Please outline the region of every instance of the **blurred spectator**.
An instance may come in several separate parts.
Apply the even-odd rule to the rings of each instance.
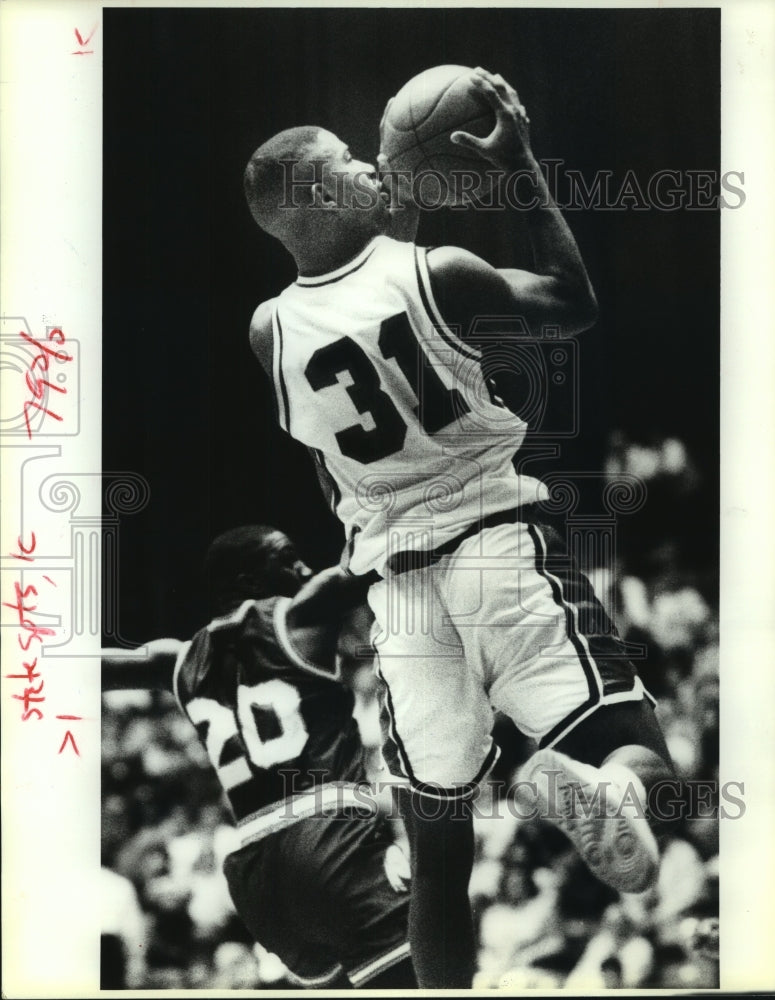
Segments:
[[[479,969],[482,975],[480,983],[496,986],[502,975],[511,969],[530,966],[540,959],[559,950],[563,942],[559,931],[556,911],[557,903],[557,883],[551,872],[543,868],[533,872],[525,861],[518,863],[509,863],[503,867],[496,899],[482,914],[479,927]]]
[[[209,988],[226,990],[247,989],[258,989],[261,984],[260,970],[258,961],[251,947],[243,943],[233,942],[221,943],[215,951],[213,962],[214,968],[214,974],[209,984]]]
[[[105,867],[101,868],[100,892],[101,942],[100,989],[140,989],[145,984],[147,936],[146,919],[140,907],[135,889],[129,880]]]
[[[621,989],[624,985],[622,964],[619,958],[614,955],[607,958],[601,964],[601,970],[604,989]]]
[[[707,896],[708,890],[705,868],[698,851],[686,840],[674,837],[663,849],[659,875],[655,891],[656,897],[652,923],[659,929],[660,940],[678,939],[678,925],[682,916],[693,911]]]
[[[620,904],[612,904],[606,910],[598,930],[590,939],[581,958],[566,980],[565,988],[587,991],[609,988],[641,989],[652,970],[654,959],[654,948],[636,921],[632,919]]]
[[[647,482],[661,478],[672,480],[680,491],[690,491],[696,487],[698,479],[698,473],[690,458],[685,445],[680,439],[673,437],[662,438],[654,437],[649,442],[632,441],[620,430],[610,435],[608,452],[605,462],[605,472],[612,478],[621,473],[635,476]]]

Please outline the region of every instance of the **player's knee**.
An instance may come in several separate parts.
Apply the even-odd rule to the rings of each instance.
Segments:
[[[606,758],[604,764],[611,763],[623,765],[636,775],[643,787],[644,802],[640,803],[652,829],[659,840],[673,833],[680,815],[672,807],[673,800],[682,798],[682,784],[677,778],[669,754],[663,754],[639,744],[630,744],[618,748]]]
[[[607,760],[618,758],[619,763],[629,766],[638,772],[643,771],[641,778],[648,787],[653,772],[654,780],[674,775],[674,767],[663,735],[652,706],[646,699],[603,705],[571,730],[569,734],[556,744],[556,749],[577,760],[599,767]]]

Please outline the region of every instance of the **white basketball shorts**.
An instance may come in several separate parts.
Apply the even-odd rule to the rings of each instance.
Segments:
[[[646,693],[614,627],[588,581],[568,557],[558,531],[549,525],[519,521],[482,529],[432,564],[388,574],[369,589],[369,601],[376,618],[374,637],[381,688],[381,715],[384,757],[393,777],[408,781],[417,791],[440,798],[465,797],[490,769],[498,754],[491,737],[494,709],[503,712],[542,747],[556,743],[580,721],[604,704],[642,699]]]

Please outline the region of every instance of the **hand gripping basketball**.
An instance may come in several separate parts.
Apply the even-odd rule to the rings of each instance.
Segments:
[[[457,145],[477,153],[503,170],[508,169],[531,154],[529,131],[530,121],[515,89],[505,81],[500,74],[493,74],[477,66],[472,75],[472,84],[493,109],[496,117],[495,128],[484,139],[458,129],[450,135],[450,140]]]
[[[387,104],[380,125],[380,169],[398,174],[388,189],[398,188],[402,177],[413,181],[412,193],[424,207],[465,206],[487,196],[491,191],[494,173],[488,160],[504,168],[516,166],[529,150],[524,112],[514,91],[499,77],[461,65],[447,64],[428,68],[409,80]],[[450,137],[454,132],[464,137],[454,144]]]

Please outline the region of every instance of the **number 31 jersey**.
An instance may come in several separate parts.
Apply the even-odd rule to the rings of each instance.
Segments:
[[[232,808],[243,845],[314,814],[360,803],[354,793],[357,783],[366,781],[361,738],[353,714],[354,694],[337,679],[334,667],[329,672],[305,661],[292,647],[284,624],[290,598],[278,597],[257,601],[247,600],[231,614],[215,619],[182,648],[175,667],[172,688],[179,705],[195,727]]]
[[[433,297],[424,249],[378,235],[352,262],[326,275],[299,278],[276,298],[273,315],[273,379],[280,425],[312,451],[332,507],[345,526],[350,546],[349,568],[353,573],[382,572],[388,556],[402,549],[432,549],[462,533],[481,517],[543,498],[546,490],[537,480],[516,474],[511,461],[524,439],[526,424],[492,397],[481,370],[481,354],[443,322]]]

